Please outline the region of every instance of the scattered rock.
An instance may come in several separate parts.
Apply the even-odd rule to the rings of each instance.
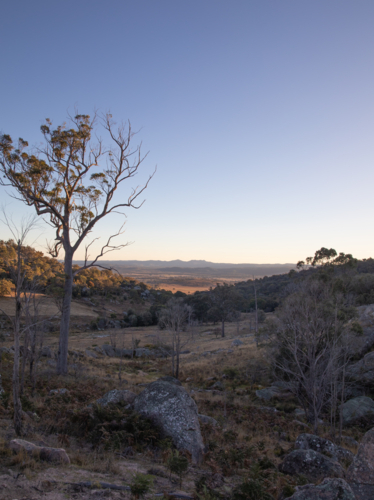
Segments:
[[[308,429],[310,429],[310,425],[309,425],[305,423],[295,419],[294,421],[293,419],[293,423],[301,427]]]
[[[280,390],[276,387],[272,386],[272,387],[256,390],[255,395],[259,398],[268,401],[277,396],[280,394]]]
[[[64,388],[60,388],[58,389],[50,390],[49,394],[50,396],[55,395],[69,395],[70,393],[70,391],[68,389]]]
[[[370,498],[374,498],[374,428],[365,434],[359,446],[357,454],[347,471],[347,481],[350,483],[351,487],[355,494],[357,500],[365,500]]]
[[[347,446],[348,446],[357,450],[359,445],[359,443],[353,438],[349,436],[341,436],[341,440],[344,445]]]
[[[309,481],[315,481],[323,479],[327,477],[340,478],[344,478],[345,475],[344,470],[339,463],[314,450],[309,449],[307,450],[295,450],[286,456],[283,462],[280,464],[279,469],[282,473],[293,475],[305,475]]]
[[[210,424],[214,426],[214,427],[218,425],[218,423],[213,417],[205,416],[207,415],[198,414],[199,421],[205,424]]]
[[[296,492],[288,500],[356,500],[353,492],[348,483],[343,479],[333,478],[327,478],[319,485],[310,484],[303,486],[296,487]]]
[[[242,341],[238,339],[234,339],[231,344],[231,346],[235,346],[234,347],[243,345],[243,342]]]
[[[200,463],[201,461],[204,447],[199,425],[198,412],[196,404],[177,380],[164,377],[152,383],[136,397],[134,404],[135,411],[151,420],[159,429],[163,435],[171,437],[178,450],[186,450],[190,452],[194,463]]]
[[[352,425],[362,419],[374,419],[374,402],[371,398],[364,396],[359,397],[355,398],[349,400],[340,406],[340,410],[342,413],[343,421],[343,425]]]
[[[40,351],[40,355],[41,357],[54,358],[54,355],[50,347],[48,346],[43,346]]]
[[[86,349],[85,352],[86,356],[89,357],[97,359],[98,356],[97,355],[95,352],[91,351],[88,349]]]
[[[365,383],[370,384],[374,382],[374,352],[370,352],[364,356],[361,360],[354,364],[349,366],[347,370],[347,375],[352,379],[361,383]]]
[[[311,449],[317,451],[326,455],[340,462],[347,463],[349,464],[353,461],[354,457],[353,453],[347,450],[336,445],[332,442],[326,439],[310,434],[304,433],[299,435],[295,443],[295,449],[299,449],[306,450]]]
[[[70,460],[65,450],[61,448],[57,448],[41,447],[29,442],[25,441],[21,439],[15,439],[10,442],[10,448],[16,453],[23,450],[32,456],[38,455],[42,461],[43,460],[50,462],[55,462],[65,464],[70,464]]]
[[[108,392],[101,398],[96,401],[95,404],[105,407],[106,405],[128,404],[132,405],[137,395],[131,391],[127,390],[119,390],[115,389]]]
[[[220,391],[224,390],[224,386],[222,382],[218,381],[214,383],[211,387],[211,389],[219,390]]]
[[[138,357],[148,357],[152,355],[152,351],[150,349],[144,348],[138,348],[136,349],[135,350],[135,356]]]
[[[109,344],[103,344],[102,346],[102,350],[104,354],[108,356],[113,357],[115,356],[115,349]]]

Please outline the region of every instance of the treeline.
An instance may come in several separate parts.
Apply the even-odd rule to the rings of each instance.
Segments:
[[[257,309],[265,313],[273,312],[281,305],[285,298],[294,292],[296,286],[310,277],[317,274],[323,281],[332,283],[335,291],[339,291],[350,297],[352,305],[357,306],[374,303],[374,259],[370,258],[361,260],[356,259],[349,254],[338,253],[333,249],[320,248],[314,256],[298,263],[298,271],[292,270],[286,274],[278,275],[252,280],[243,281],[227,287],[227,293],[231,293],[231,303],[235,310],[241,312],[250,312],[255,311],[257,302]],[[214,310],[212,310],[212,294],[217,288],[204,292],[196,292],[191,296],[177,292],[194,310],[197,319],[204,322],[214,320]]]
[[[129,277],[124,277],[115,271],[93,267],[83,271],[74,278],[73,293],[74,298],[100,295],[121,300],[129,299],[132,305],[146,301],[149,303],[149,312],[138,317],[132,309],[125,319],[131,318],[131,324],[141,326],[156,324],[159,312],[172,297],[179,298],[193,309],[195,319],[200,322],[222,322],[234,320],[238,312],[251,312],[257,310],[263,313],[274,312],[288,295],[292,294],[297,284],[317,273],[326,281],[332,282],[335,289],[351,297],[352,304],[356,306],[374,303],[374,258],[358,260],[348,254],[338,253],[333,249],[320,248],[314,256],[298,263],[298,271],[292,270],[289,273],[240,282],[233,285],[218,285],[208,291],[199,292],[189,295],[179,291],[173,294],[171,291],[155,290],[146,284]],[[24,247],[22,253],[25,281],[30,287],[36,284],[39,292],[55,297],[63,294],[64,273],[63,264],[57,260],[47,256],[31,247]],[[16,244],[13,240],[5,241],[0,240],[0,295],[9,294],[14,286],[14,271],[16,260]]]
[[[81,271],[75,278],[73,286],[73,297],[97,295],[104,295],[108,297],[123,296],[126,291],[135,301],[141,298],[141,294],[150,289],[148,285],[129,277],[124,277],[112,270],[94,267]],[[37,287],[38,292],[54,296],[62,293],[64,280],[64,268],[62,263],[55,259],[47,256],[31,247],[26,246],[22,248],[22,268],[25,275],[25,288]],[[0,240],[0,295],[8,295],[14,286],[14,273],[17,257],[17,244],[12,240],[6,241]],[[79,266],[74,266],[75,271]]]

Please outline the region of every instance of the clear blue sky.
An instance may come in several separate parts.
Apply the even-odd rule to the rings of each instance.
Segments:
[[[145,150],[150,152],[137,181],[141,184],[157,163],[158,171],[145,194],[146,202],[140,211],[129,211],[125,239],[135,243],[110,257],[118,259],[203,259],[217,262],[252,263],[297,262],[325,245],[361,258],[374,256],[374,182],[374,2],[370,0],[230,0],[116,0],[14,1],[2,3],[0,40],[2,49],[1,70],[0,131],[36,143],[41,142],[40,125],[47,116],[58,125],[76,105],[81,113],[110,110],[117,121],[130,119]],[[4,188],[0,188],[1,200],[16,219],[29,210],[6,196]],[[113,217],[101,224],[94,235],[104,238],[117,229],[120,219]],[[42,225],[40,243],[54,235]],[[2,227],[0,238],[10,237]]]

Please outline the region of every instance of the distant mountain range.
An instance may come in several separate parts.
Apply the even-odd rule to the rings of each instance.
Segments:
[[[296,269],[296,264],[289,263],[285,264],[255,264],[245,263],[241,264],[223,263],[216,263],[203,260],[197,260],[183,261],[178,259],[173,261],[150,260],[143,261],[133,260],[121,260],[99,261],[102,266],[114,268],[122,273],[126,273],[126,271],[147,270],[152,273],[162,272],[163,273],[190,274],[209,275],[218,273],[223,275],[250,276],[254,275],[257,277],[288,273],[292,269]],[[76,264],[82,264],[82,261],[75,261]]]
[[[250,268],[257,269],[261,267],[266,268],[270,268],[275,267],[281,269],[287,269],[289,270],[296,267],[296,264],[287,263],[285,264],[255,264],[245,263],[241,264],[225,263],[218,263],[202,260],[197,260],[183,261],[178,259],[169,261],[153,260],[140,261],[138,260],[114,260],[106,261],[102,260],[101,262],[109,263],[113,265],[118,264],[129,267],[141,267],[164,268],[176,267],[181,268],[210,268],[217,269],[238,267],[243,268]],[[78,263],[82,263],[82,261],[75,261]]]

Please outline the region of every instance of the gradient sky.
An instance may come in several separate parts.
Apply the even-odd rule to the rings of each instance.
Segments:
[[[117,121],[129,119],[149,154],[135,183],[142,183],[157,165],[158,170],[145,194],[146,202],[140,211],[129,210],[124,240],[134,244],[109,256],[115,259],[203,259],[216,262],[249,263],[295,262],[310,255],[324,245],[360,258],[374,256],[373,199],[374,175],[374,4],[373,0],[224,0],[96,0],[32,1],[14,0],[2,3],[0,39],[2,48],[1,67],[0,131],[38,144],[43,139],[38,128],[47,116],[59,125],[76,106],[82,114],[110,110]],[[1,200],[16,221],[31,211],[7,196],[4,188],[0,188]],[[120,218],[112,216],[99,225],[93,236],[101,236],[102,241],[120,226]],[[39,230],[41,247],[54,234],[43,224]],[[7,239],[10,233],[2,226],[0,239]],[[127,196],[125,187],[117,196]]]

